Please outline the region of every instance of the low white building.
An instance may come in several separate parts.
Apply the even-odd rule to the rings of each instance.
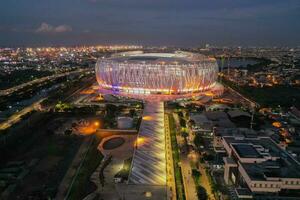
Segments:
[[[118,129],[131,129],[133,126],[133,119],[130,117],[118,117],[117,120],[117,125]]]

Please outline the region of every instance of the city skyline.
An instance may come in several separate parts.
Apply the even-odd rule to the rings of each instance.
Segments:
[[[300,0],[200,0],[42,0],[2,0],[0,18],[0,200],[54,199],[79,200],[85,199],[98,200],[264,200],[299,200],[300,194],[300,22]]]
[[[32,0],[20,2],[14,0],[1,3],[1,7],[5,8],[0,15],[0,47],[29,46],[85,45],[100,44],[120,44],[161,45],[191,47],[202,45],[207,43],[220,46],[224,45],[261,46],[298,46],[300,42],[300,26],[297,20],[300,16],[300,2],[295,0],[283,1],[217,1],[213,2],[207,1],[196,2],[190,1],[160,1],[154,2],[130,0],[126,1],[113,0],[113,1],[90,0],[36,1]]]
[[[93,197],[100,200],[126,199],[137,200],[189,200],[208,199],[212,200],[263,199],[298,199],[300,192],[300,86],[300,48],[207,48],[160,48],[123,45],[125,46],[100,46],[59,48],[0,48],[0,55],[0,176],[0,199],[72,199],[77,200]]]

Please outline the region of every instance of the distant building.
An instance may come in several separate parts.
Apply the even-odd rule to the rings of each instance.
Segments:
[[[200,114],[196,113],[191,113],[190,116],[190,120],[192,120],[194,125],[193,125],[192,129],[194,132],[205,133],[212,133],[214,127],[225,128],[235,128],[235,125],[229,119],[226,113],[222,111],[208,111]]]
[[[204,114],[199,114],[191,113],[190,116],[190,120],[194,121],[193,122],[192,130],[195,132],[198,132],[211,133],[213,126],[212,122],[209,120],[207,118]]]
[[[229,112],[227,113],[230,118],[231,121],[238,127],[242,127],[246,128],[250,127],[251,119],[251,115],[247,112],[240,110],[229,110],[231,111],[227,111]]]
[[[235,128],[235,124],[232,122],[230,120],[225,112],[221,111],[210,111],[208,112],[204,112],[204,113],[208,119],[212,121],[214,127],[231,128]]]
[[[229,114],[230,118],[243,117],[249,117],[250,119],[251,115],[247,112],[245,112],[241,110],[232,110],[228,111],[228,116]]]
[[[222,139],[223,137],[227,137],[229,136],[237,138],[253,138],[257,137],[257,132],[252,129],[246,128],[231,128],[215,127],[213,130],[213,146],[214,150],[217,154],[221,153],[221,157],[226,151],[225,151]]]

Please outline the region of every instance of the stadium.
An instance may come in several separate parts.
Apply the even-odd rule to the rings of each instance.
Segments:
[[[102,91],[123,96],[129,96],[135,98],[145,98],[152,97],[169,100],[179,98],[189,97],[193,95],[202,94],[208,91],[213,91],[221,85],[216,83],[218,70],[218,66],[215,59],[199,54],[180,51],[176,51],[173,53],[145,53],[142,51],[131,51],[133,52],[128,52],[113,54],[112,57],[99,59],[96,64],[96,77]]]

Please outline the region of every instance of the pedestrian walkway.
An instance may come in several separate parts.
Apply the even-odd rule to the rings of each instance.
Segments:
[[[129,176],[129,184],[157,185],[166,185],[166,167],[165,144],[164,119],[164,107],[163,102],[146,102],[143,113],[143,117],[139,131],[137,141],[135,145],[135,150],[132,165],[131,172]]]
[[[203,186],[205,189],[207,193],[208,197],[209,200],[215,200],[214,194],[213,194],[212,190],[208,176],[204,167],[200,164],[199,168],[197,169],[199,170],[201,174],[200,178],[201,186]]]
[[[165,126],[166,144],[166,151],[167,175],[167,196],[169,200],[176,200],[176,187],[174,170],[173,155],[172,148],[170,131],[169,118],[167,114],[165,114]]]

